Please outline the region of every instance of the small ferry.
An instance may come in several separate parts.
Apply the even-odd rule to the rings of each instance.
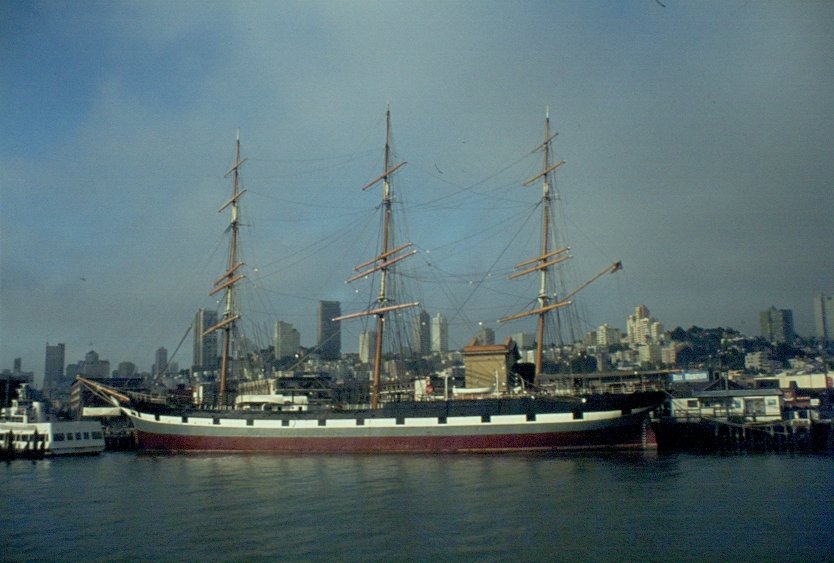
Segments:
[[[94,421],[52,420],[47,416],[44,403],[32,400],[31,391],[26,384],[19,389],[17,399],[13,399],[11,406],[0,409],[0,456],[5,459],[22,458],[37,458],[45,456],[70,455],[97,455],[104,450],[105,443],[101,423]]]

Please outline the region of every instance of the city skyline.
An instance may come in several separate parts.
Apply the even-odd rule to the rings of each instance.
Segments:
[[[78,5],[7,3],[0,8],[0,124],[8,133],[0,142],[0,365],[10,366],[16,357],[40,374],[45,342],[64,342],[70,359],[95,348],[103,357],[147,367],[159,346],[173,352],[198,309],[212,309],[211,282],[226,270],[222,233],[228,222],[217,210],[229,197],[228,171],[238,130],[246,162],[241,217],[245,268],[242,298],[256,312],[246,333],[269,338],[278,319],[296,326],[307,345],[315,331],[317,301],[340,301],[345,311],[363,310],[375,297],[343,282],[376,247],[378,191],[361,187],[381,173],[385,107],[390,101],[396,161],[408,161],[394,176],[397,219],[419,252],[407,262],[421,307],[448,320],[450,347],[459,348],[485,325],[498,337],[531,330],[523,321],[499,328],[494,321],[535,298],[537,287],[505,284],[507,270],[536,251],[526,228],[537,207],[536,187],[522,184],[542,169],[540,155],[529,153],[542,142],[543,116],[549,107],[559,168],[555,187],[567,218],[558,235],[571,247],[574,288],[617,259],[625,270],[599,280],[576,298],[584,330],[623,319],[641,302],[666,326],[729,326],[751,336],[759,331],[758,313],[771,306],[794,311],[795,332],[808,337],[814,330],[813,296],[834,293],[834,216],[831,212],[834,148],[830,142],[834,98],[834,4],[823,2],[762,2],[512,3],[256,3],[221,5],[89,2]],[[343,349],[352,349],[367,325],[343,322]]]
[[[648,307],[641,303],[624,321],[625,330],[607,323],[590,329],[581,340],[585,342],[590,334],[605,345],[613,344],[612,335],[634,347],[665,340],[663,336],[678,328],[686,329],[692,327],[663,327],[660,321],[652,317]],[[760,337],[772,344],[789,343],[796,337],[818,339],[823,338],[818,326],[814,334],[798,335],[792,331],[792,310],[779,309],[772,307],[758,313],[759,325],[758,332],[742,335],[751,339]],[[42,373],[36,370],[24,369],[20,371],[20,366],[32,368],[23,362],[21,357],[14,358],[14,371],[31,372],[37,386],[46,386],[50,380],[57,381],[64,372],[64,368],[74,366],[94,358],[98,361],[100,354],[93,349],[86,350],[77,362],[68,363],[64,342],[51,345],[48,341],[45,345],[45,362]],[[274,346],[276,352],[286,346],[286,350],[275,359],[295,353],[299,347],[306,348],[315,353],[316,344],[308,346],[300,344],[300,334],[291,324],[276,320],[274,327],[274,341],[266,346]],[[168,350],[160,346],[153,353],[149,369],[145,370],[135,364],[118,359],[112,363],[121,369],[126,365],[131,366],[130,374],[119,377],[132,377],[134,372],[155,375],[159,364],[178,366],[180,362],[175,362],[168,358]],[[342,350],[342,354],[355,355],[364,363],[370,361],[377,333],[373,331],[362,331],[354,349]],[[434,345],[442,343],[445,321],[441,313],[431,317],[425,310],[414,319],[430,319],[431,353],[447,353],[449,349],[434,349]],[[519,348],[533,346],[535,342],[534,334],[514,333],[507,336],[518,344]],[[491,328],[485,326],[474,337],[486,343],[495,343],[496,339]],[[825,302],[830,310],[832,297],[820,294],[814,298],[814,306]],[[320,306],[337,306],[335,302],[321,302]],[[184,363],[192,368],[197,367],[193,359]],[[111,362],[109,358],[102,358],[109,368]],[[704,329],[720,328],[715,326],[703,326]],[[195,318],[201,321],[202,310]],[[0,366],[0,371],[9,369],[5,366]],[[723,328],[736,330],[733,326]]]

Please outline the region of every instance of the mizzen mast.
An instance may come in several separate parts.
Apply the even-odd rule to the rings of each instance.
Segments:
[[[239,209],[239,201],[246,191],[240,184],[240,169],[248,159],[241,159],[240,152],[240,136],[238,131],[235,147],[235,162],[228,172],[223,176],[227,178],[232,177],[232,196],[217,212],[222,212],[228,208],[230,209],[230,223],[228,229],[230,236],[228,263],[228,270],[214,282],[214,286],[209,295],[214,295],[224,290],[224,310],[222,320],[202,333],[203,337],[220,330],[224,331],[220,362],[218,400],[221,407],[225,406],[226,396],[226,390],[231,361],[232,332],[236,321],[240,319],[235,298],[235,284],[245,277],[237,271],[243,266],[238,257]]]
[[[363,278],[374,272],[379,272],[379,285],[375,307],[361,312],[341,316],[332,320],[344,320],[366,316],[376,316],[376,328],[377,336],[374,354],[373,379],[371,394],[371,407],[375,409],[379,406],[379,395],[382,363],[383,337],[386,314],[393,311],[418,306],[419,302],[393,304],[388,292],[388,280],[391,266],[418,252],[409,243],[390,249],[391,237],[392,199],[391,176],[407,162],[403,161],[395,165],[391,165],[391,131],[390,106],[386,110],[386,137],[384,153],[384,172],[372,181],[363,186],[363,190],[368,190],[381,181],[383,186],[382,195],[383,225],[381,248],[379,254],[374,258],[359,265],[354,268],[358,273],[348,279],[347,283]]]
[[[538,257],[517,264],[514,269],[519,270],[510,275],[509,280],[539,271],[540,287],[537,299],[538,308],[501,318],[498,322],[502,323],[530,316],[537,316],[537,344],[535,364],[535,385],[540,386],[543,360],[546,317],[552,311],[570,305],[573,297],[580,291],[607,273],[613,273],[622,269],[622,263],[617,260],[573,291],[558,299],[555,293],[551,296],[548,288],[552,285],[550,280],[551,268],[571,258],[568,247],[550,249],[552,227],[551,222],[552,214],[551,210],[552,202],[550,179],[555,171],[566,162],[562,161],[551,163],[551,142],[557,134],[551,134],[548,109],[545,121],[544,141],[531,152],[543,150],[543,166],[541,171],[524,182],[523,186],[529,186],[542,177],[542,221],[541,252]]]
[[[571,300],[552,300],[548,290],[550,283],[551,267],[570,258],[568,254],[569,248],[550,249],[551,229],[551,204],[550,177],[564,162],[551,163],[551,141],[556,135],[550,133],[549,109],[545,121],[544,142],[533,151],[543,150],[543,164],[542,171],[525,181],[523,185],[527,187],[542,177],[542,222],[541,251],[538,257],[520,263],[515,266],[516,271],[509,279],[515,278],[539,271],[540,287],[537,299],[538,307],[532,310],[501,318],[498,322],[505,322],[534,315],[538,316],[537,325],[537,344],[535,366],[535,384],[539,386],[542,372],[546,316],[551,311],[569,305]]]

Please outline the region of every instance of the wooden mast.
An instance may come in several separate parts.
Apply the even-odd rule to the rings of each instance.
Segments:
[[[223,177],[227,178],[232,177],[232,197],[217,211],[222,213],[227,207],[231,209],[229,229],[230,237],[228,263],[227,271],[214,283],[214,287],[208,295],[213,295],[221,291],[225,291],[225,301],[223,317],[221,321],[204,331],[202,337],[223,329],[223,341],[220,362],[218,401],[221,407],[225,407],[226,397],[226,390],[231,361],[230,357],[231,349],[232,333],[235,323],[241,317],[236,311],[235,284],[243,278],[243,274],[237,274],[237,270],[243,265],[238,259],[239,205],[239,201],[246,190],[241,190],[239,172],[247,159],[241,160],[240,151],[240,136],[238,131],[235,147],[235,161],[232,167]]]
[[[338,317],[332,320],[342,320],[371,315],[376,316],[376,329],[377,335],[374,352],[373,379],[371,393],[371,408],[376,409],[379,405],[379,395],[382,365],[383,337],[386,312],[417,306],[417,302],[394,305],[387,305],[390,301],[387,292],[389,267],[417,252],[413,250],[407,254],[399,254],[410,247],[410,242],[390,250],[392,203],[391,176],[407,162],[403,162],[391,166],[391,127],[390,105],[386,108],[386,137],[384,151],[384,173],[364,186],[362,190],[367,190],[381,180],[383,184],[382,196],[383,226],[381,249],[377,257],[357,266],[355,271],[370,265],[370,268],[351,277],[347,282],[363,278],[375,271],[379,271],[379,285],[375,308],[365,311]]]
[[[543,361],[546,316],[551,311],[570,304],[567,300],[551,303],[551,296],[548,294],[550,267],[571,257],[565,254],[569,250],[565,248],[551,251],[549,247],[551,226],[551,199],[549,175],[565,162],[562,161],[551,165],[550,142],[555,136],[550,131],[549,108],[546,113],[544,136],[544,142],[534,150],[543,149],[543,164],[542,171],[526,181],[523,185],[527,186],[542,177],[542,231],[539,257],[517,264],[516,269],[534,264],[536,265],[510,275],[510,279],[538,271],[540,278],[540,287],[537,299],[538,307],[532,310],[502,318],[498,322],[504,322],[528,316],[537,315],[537,343],[535,363],[535,377],[534,382],[537,387],[540,383]]]
[[[537,342],[534,383],[537,387],[540,383],[543,360],[543,351],[545,331],[545,319],[549,298],[547,292],[550,267],[541,262],[543,266],[540,270],[540,288],[538,300],[541,311],[538,315],[537,328]],[[542,199],[542,227],[541,256],[548,255],[551,210],[551,199],[548,178],[550,167],[550,143],[545,140],[543,150],[543,161],[542,188],[543,192]],[[550,138],[549,110],[546,111],[544,140]]]
[[[525,181],[523,185],[528,186],[542,177],[542,225],[541,254],[537,257],[515,265],[516,272],[508,277],[512,279],[537,271],[540,275],[540,289],[537,299],[538,305],[535,309],[501,318],[498,322],[501,323],[537,314],[537,345],[535,363],[535,385],[540,386],[543,362],[546,315],[553,311],[571,304],[573,296],[606,273],[613,273],[622,269],[622,263],[617,261],[610,265],[572,292],[557,300],[555,294],[551,297],[548,292],[550,285],[550,268],[570,258],[567,247],[550,250],[551,226],[551,196],[549,176],[565,162],[562,161],[551,164],[550,143],[556,135],[550,133],[549,108],[546,112],[544,140],[533,152],[543,149],[543,164],[542,171]]]

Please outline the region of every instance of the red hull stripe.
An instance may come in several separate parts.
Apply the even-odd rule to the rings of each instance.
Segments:
[[[273,437],[161,435],[142,431],[137,431],[137,439],[140,449],[148,451],[178,452],[254,452],[299,453],[329,453],[348,452],[363,453],[386,452],[476,452],[566,450],[620,448],[638,449],[656,446],[653,434],[648,426],[637,425],[613,429],[572,432],[491,435],[433,436],[380,436],[355,438],[339,437],[293,437],[287,438]]]

